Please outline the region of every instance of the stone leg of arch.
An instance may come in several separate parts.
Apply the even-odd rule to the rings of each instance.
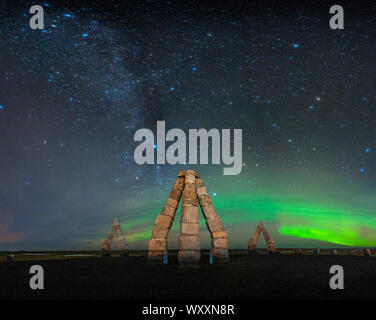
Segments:
[[[256,230],[250,239],[248,245],[248,254],[256,254],[257,242],[263,229],[263,227],[262,222],[260,222],[256,229]]]
[[[181,226],[179,240],[179,249],[178,256],[179,264],[183,266],[190,265],[194,265],[199,263],[201,258],[199,230],[199,213],[196,189],[195,186],[195,176],[194,171],[188,170],[185,173],[185,181],[184,190],[182,194],[181,222]]]
[[[227,233],[224,228],[223,224],[220,218],[217,214],[212,204],[212,202],[202,181],[199,177],[196,181],[196,188],[199,201],[203,214],[206,220],[207,229],[208,229],[211,235],[211,243],[213,258],[213,263],[228,263],[229,261],[228,242]]]
[[[114,236],[116,229],[115,225],[113,224],[110,232],[104,240],[104,241],[101,248],[102,256],[110,256],[111,251],[111,247]]]
[[[117,234],[117,239],[119,243],[121,250],[121,256],[124,257],[129,256],[128,247],[126,240],[122,232],[120,224],[116,219],[115,226],[115,227]]]
[[[266,242],[267,247],[267,251],[269,254],[273,254],[276,253],[276,250],[274,241],[270,236],[268,232],[264,226],[263,231],[263,235]]]
[[[108,238],[108,235],[104,240],[102,245],[101,248],[101,252],[102,256],[110,256],[111,248],[111,242]]]
[[[153,227],[151,239],[149,241],[148,262],[152,264],[162,264],[164,255],[167,254],[167,237],[173,221],[175,216],[176,210],[181,197],[184,186],[184,177],[178,177],[174,184],[169,196],[163,208],[161,213],[156,217],[155,223]]]
[[[270,255],[271,254],[276,253],[277,251],[275,247],[274,240],[270,237],[268,232],[266,230],[266,233],[263,233],[266,243],[266,249]]]

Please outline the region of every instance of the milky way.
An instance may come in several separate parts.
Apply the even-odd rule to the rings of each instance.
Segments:
[[[106,7],[94,1],[81,2],[53,1],[42,3],[45,11],[45,30],[31,30],[29,24],[31,1],[2,1],[0,5],[0,249],[98,249],[114,218],[119,218],[131,249],[146,249],[154,220],[161,209],[179,170],[189,167],[199,172],[228,231],[230,248],[245,248],[258,222],[262,219],[279,246],[376,246],[376,69],[376,9],[370,5],[345,4],[345,30],[329,29],[329,5],[324,3],[299,1],[288,6],[277,2],[239,3],[213,7],[202,2],[172,2],[148,1],[136,3],[106,1]],[[238,128],[243,129],[243,170],[239,176],[223,176],[223,165],[137,165],[132,155],[136,147],[133,136],[138,128],[148,128],[156,132],[156,120],[165,120],[167,129]],[[179,221],[177,217],[170,236],[169,247],[176,247]],[[209,237],[202,217],[202,247],[209,247]]]

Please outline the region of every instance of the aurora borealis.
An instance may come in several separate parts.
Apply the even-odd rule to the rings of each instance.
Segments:
[[[376,8],[371,4],[345,4],[345,29],[334,31],[329,28],[329,5],[319,1],[297,1],[286,7],[275,2],[259,1],[214,6],[205,2],[143,1],[137,2],[107,1],[105,6],[95,1],[56,1],[41,2],[45,10],[45,31],[28,28],[30,1],[20,1],[15,4],[3,1],[0,5],[0,250],[98,249],[114,218],[118,218],[131,249],[146,249],[154,220],[162,208],[178,171],[188,167],[198,171],[228,232],[230,248],[245,248],[259,221],[263,221],[279,247],[376,247],[376,72],[375,68]],[[132,157],[137,144],[132,138],[138,128],[156,129],[157,120],[166,121],[166,129],[239,128],[243,130],[243,169],[238,176],[223,176],[223,165],[137,165]],[[178,213],[169,238],[169,248],[176,248],[180,217]],[[207,249],[210,244],[203,217],[200,218],[202,247]]]

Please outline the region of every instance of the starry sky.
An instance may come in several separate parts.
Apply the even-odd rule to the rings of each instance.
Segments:
[[[345,13],[345,30],[329,29],[330,3],[317,1],[280,2],[276,1],[229,2],[215,5],[202,1],[118,1],[56,1],[40,2],[45,11],[45,30],[31,30],[29,8],[36,2],[24,1],[0,1],[0,250],[29,250],[98,249],[114,218],[118,218],[131,249],[146,249],[155,218],[161,210],[179,170],[191,168],[199,172],[228,233],[230,248],[244,248],[261,219],[279,247],[376,247],[376,18],[375,5],[343,2]],[[156,132],[156,120],[166,120],[166,129],[239,128],[243,130],[243,170],[238,176],[223,176],[223,165],[136,165],[133,154],[138,143],[132,139],[137,129],[148,128]],[[176,248],[180,217],[178,213],[169,238],[169,248]],[[209,248],[209,235],[200,216],[202,248]]]

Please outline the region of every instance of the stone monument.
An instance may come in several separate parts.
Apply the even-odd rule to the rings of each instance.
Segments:
[[[199,230],[199,204],[206,221],[206,225],[211,235],[211,243],[213,263],[224,263],[229,262],[228,243],[227,235],[222,222],[215,210],[205,187],[197,172],[190,170],[179,171],[179,173],[161,213],[157,216],[149,243],[148,259],[149,263],[163,263],[163,255],[167,254],[167,236],[173,222],[179,202],[182,198],[180,232],[178,244],[179,248],[178,255],[179,264],[184,265],[191,265],[198,264],[201,258]]]
[[[114,238],[115,232],[117,233],[117,239],[120,245],[121,251],[121,256],[125,257],[129,255],[128,248],[125,238],[122,232],[121,227],[117,219],[115,218],[112,226],[110,232],[104,240],[104,241],[101,248],[102,256],[110,256],[111,252],[111,248],[112,242]]]
[[[276,253],[276,249],[275,246],[274,241],[269,234],[264,225],[262,221],[258,224],[258,225],[253,235],[250,239],[248,245],[248,253],[251,254],[255,254],[256,250],[257,242],[261,234],[262,231],[263,235],[263,236],[267,246],[267,253],[272,254]]]

